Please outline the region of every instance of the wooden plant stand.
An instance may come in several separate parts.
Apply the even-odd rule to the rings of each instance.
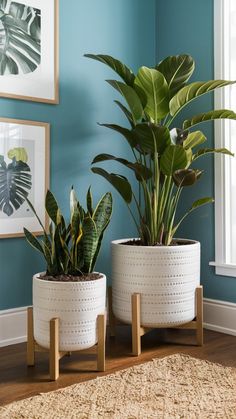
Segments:
[[[70,355],[70,352],[63,352],[59,350],[59,318],[52,318],[50,321],[50,347],[51,348],[47,349],[37,344],[34,338],[33,321],[33,308],[29,306],[27,313],[27,366],[35,366],[35,352],[49,352],[49,360],[50,380],[54,381],[58,379],[59,375],[59,362],[62,357],[66,355]],[[106,324],[105,313],[97,317],[98,336],[97,351],[97,371],[105,371],[105,348],[106,328]]]
[[[141,320],[140,316],[141,312],[141,293],[134,293],[131,297],[132,319],[132,354],[135,356],[139,356],[141,353],[141,337],[155,328],[143,327],[141,324]],[[196,288],[196,316],[194,320],[189,322],[182,325],[171,327],[169,328],[176,329],[189,329],[196,330],[196,338],[198,347],[203,345],[203,289],[201,285]],[[112,287],[109,287],[108,290],[109,314],[109,318],[110,336],[115,336],[115,328],[116,324],[121,324],[122,322],[115,318],[112,308]]]

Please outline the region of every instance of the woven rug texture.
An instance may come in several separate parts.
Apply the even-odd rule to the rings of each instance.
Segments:
[[[123,370],[116,373],[78,384],[73,385],[66,388],[32,397],[0,408],[0,419],[150,419],[211,419],[219,418],[226,419],[236,419],[236,369],[193,358],[182,354],[177,354],[160,359],[155,359],[150,362]]]

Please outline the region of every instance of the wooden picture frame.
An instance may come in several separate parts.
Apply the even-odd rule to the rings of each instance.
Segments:
[[[49,188],[50,125],[48,123],[33,121],[4,118],[0,118],[0,238],[19,237],[24,236],[23,229],[25,227],[36,235],[41,235],[43,230],[35,216],[26,201],[27,197],[35,208],[46,230],[48,229],[48,219],[45,209],[45,198],[46,192]]]
[[[3,9],[4,14],[0,19],[0,50],[3,54],[0,64],[0,97],[17,99],[54,104],[59,104],[59,48],[58,44],[59,32],[59,0],[0,0],[0,9]]]

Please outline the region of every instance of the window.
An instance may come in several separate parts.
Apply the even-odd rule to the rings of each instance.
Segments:
[[[209,262],[216,267],[216,274],[236,277],[236,157],[232,158],[227,156],[217,155],[215,158],[215,256],[215,262]],[[214,30],[215,38],[215,78],[219,79],[236,80],[236,0],[215,0],[215,26]],[[215,122],[215,147],[220,148],[226,147],[236,154],[236,121],[230,121],[224,120]],[[236,111],[236,88],[234,84],[233,86],[218,90],[215,94],[215,108],[230,109]]]

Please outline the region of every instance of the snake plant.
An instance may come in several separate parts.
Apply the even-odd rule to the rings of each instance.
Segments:
[[[43,255],[47,265],[47,274],[52,276],[61,275],[65,275],[80,276],[84,274],[88,274],[93,271],[99,252],[104,232],[110,221],[112,210],[112,197],[110,193],[105,193],[93,209],[93,200],[90,188],[87,193],[87,210],[85,211],[77,200],[73,186],[70,193],[70,222],[67,224],[52,192],[48,191],[45,200],[45,207],[50,220],[49,233],[47,233],[32,204],[27,200],[29,206],[37,218],[43,230],[43,236],[41,240],[37,238],[24,227],[25,236],[29,244]]]
[[[182,110],[189,104],[201,96],[220,88],[233,84],[235,81],[216,80],[193,82],[188,82],[195,68],[195,63],[192,57],[188,55],[169,56],[153,68],[142,66],[136,74],[122,62],[108,55],[100,55],[86,54],[85,56],[103,63],[115,71],[121,80],[106,80],[110,85],[121,94],[127,105],[116,100],[115,102],[128,120],[129,128],[114,124],[100,124],[121,134],[128,143],[132,151],[133,161],[107,154],[100,154],[94,158],[93,164],[111,160],[118,162],[132,171],[139,186],[134,189],[128,179],[120,174],[110,173],[100,167],[93,167],[92,171],[106,178],[120,194],[127,205],[138,231],[143,245],[170,245],[178,228],[187,215],[197,208],[214,200],[210,197],[206,197],[196,200],[185,214],[177,220],[176,213],[183,189],[192,185],[199,180],[203,172],[195,166],[200,158],[210,153],[220,153],[232,155],[230,151],[224,148],[216,149],[201,146],[206,142],[206,138],[201,130],[194,128],[206,121],[211,121],[217,119],[236,119],[236,114],[230,110],[214,110],[196,115],[186,120],[181,116]]]

